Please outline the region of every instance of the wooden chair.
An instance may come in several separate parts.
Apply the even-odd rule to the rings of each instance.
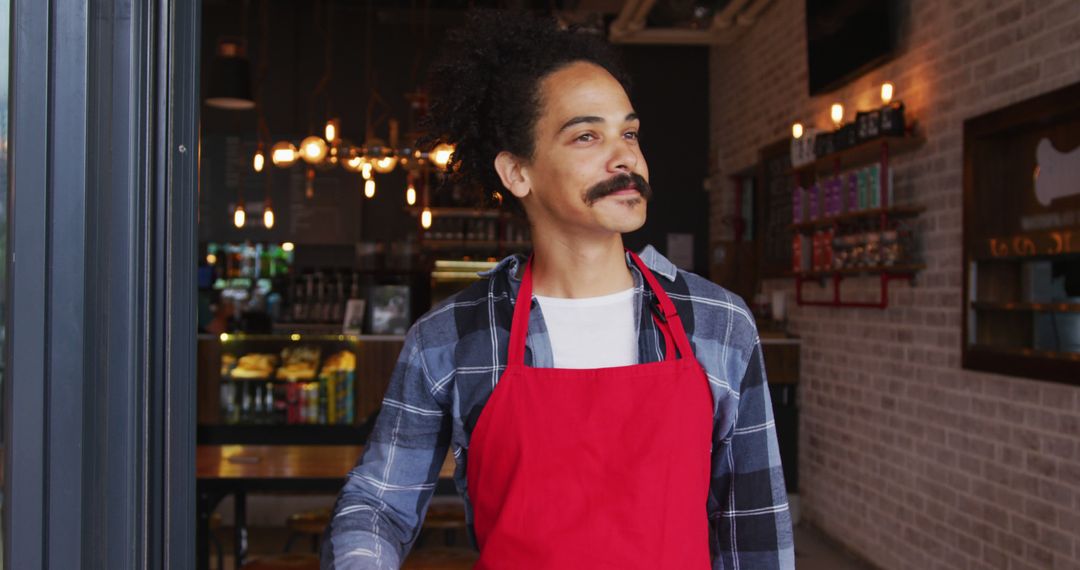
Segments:
[[[317,552],[321,538],[330,521],[332,514],[331,509],[317,509],[319,510],[306,511],[292,514],[287,518],[286,525],[290,533],[284,548],[285,553],[289,552],[293,542],[297,536],[306,535],[311,537],[312,552]]]

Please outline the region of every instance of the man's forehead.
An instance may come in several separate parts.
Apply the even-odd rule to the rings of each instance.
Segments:
[[[586,117],[593,120],[575,122],[594,122],[598,119],[619,122],[636,120],[637,116],[623,87],[607,70],[594,64],[583,62],[577,62],[554,72],[546,76],[541,86],[541,105],[546,118],[556,123],[559,130],[565,127],[567,122]]]

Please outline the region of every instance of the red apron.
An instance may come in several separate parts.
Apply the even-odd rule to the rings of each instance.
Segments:
[[[711,433],[713,426],[712,398],[704,372],[696,360],[674,306],[649,269],[631,252],[632,257],[658,298],[664,318],[654,317],[668,345],[666,361],[602,369],[549,369],[524,366],[524,353],[532,296],[531,260],[526,267],[512,322],[507,368],[482,412],[472,436],[468,459],[467,479],[480,555],[476,570],[499,570],[612,568],[625,569],[707,569],[710,565],[706,506],[710,474]]]

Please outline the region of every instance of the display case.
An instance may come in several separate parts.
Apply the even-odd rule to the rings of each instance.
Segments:
[[[962,358],[964,368],[1080,385],[1080,83],[1066,88],[966,121],[964,125],[964,328]]]
[[[201,335],[198,340],[198,429],[200,443],[358,443],[364,440],[380,405],[404,340],[403,336],[365,336],[292,333],[285,335]]]

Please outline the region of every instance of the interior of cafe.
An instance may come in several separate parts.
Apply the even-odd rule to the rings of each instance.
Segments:
[[[496,4],[542,12],[614,43],[633,80],[632,98],[646,133],[641,142],[656,190],[645,227],[624,237],[630,250],[653,246],[679,267],[706,277],[741,296],[752,310],[761,339],[801,568],[1073,568],[1080,563],[1080,235],[1080,4],[1072,1],[579,0]],[[317,568],[316,557],[336,494],[372,428],[407,331],[415,320],[506,256],[531,250],[528,222],[496,202],[475,204],[444,183],[453,146],[425,144],[426,73],[475,1],[203,0],[201,20],[197,305],[197,558],[201,568]],[[463,503],[444,477],[407,568],[468,568],[472,562]]]

